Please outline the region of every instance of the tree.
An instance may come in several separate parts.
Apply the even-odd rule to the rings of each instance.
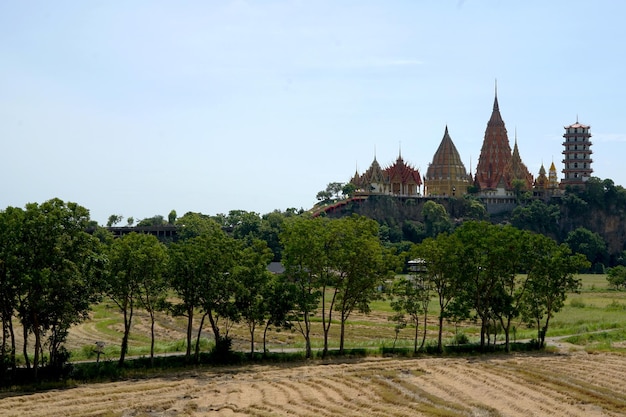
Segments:
[[[565,244],[558,245],[548,237],[542,241],[543,250],[538,253],[529,272],[529,279],[527,289],[524,294],[524,302],[522,306],[523,317],[527,323],[535,325],[537,329],[537,343],[540,348],[545,347],[545,339],[551,318],[562,308],[569,292],[577,292],[581,285],[580,279],[573,275],[580,270],[588,267],[589,263],[582,254],[573,254],[569,247]]]
[[[85,232],[90,221],[88,210],[75,203],[66,203],[59,199],[52,199],[41,204],[33,203],[27,204],[24,213],[18,253],[20,258],[18,295],[19,303],[17,308],[24,331],[24,354],[27,366],[30,365],[27,352],[27,335],[30,330],[35,338],[33,365],[35,380],[43,349],[43,338],[47,333],[51,367],[59,369],[69,356],[62,346],[67,336],[68,329],[73,325],[87,318],[91,305],[99,299],[101,288],[105,259],[102,255],[99,240]]]
[[[528,206],[519,206],[514,209],[512,213],[511,220],[512,225],[518,228],[533,231],[541,234],[554,236],[558,231],[558,225],[560,217],[560,210],[558,205],[552,204],[549,205],[540,200],[533,200]]]
[[[278,210],[262,215],[261,224],[259,230],[259,238],[265,241],[274,254],[273,261],[280,261],[282,257],[282,246],[280,240],[280,236],[283,231],[285,219],[291,216],[287,213],[283,213]]]
[[[326,201],[331,199],[333,194],[328,191],[324,190],[321,191],[319,191],[316,195],[316,199],[319,201]]]
[[[9,365],[14,373],[16,369],[16,342],[13,324],[13,316],[18,306],[20,279],[24,266],[22,253],[24,249],[22,240],[24,221],[24,212],[21,208],[7,207],[5,211],[0,211],[0,258],[0,319],[2,323],[2,340],[0,348],[0,380],[4,380],[6,369]]]
[[[424,222],[426,229],[426,235],[429,237],[434,237],[440,233],[450,231],[451,227],[451,223],[447,212],[444,206],[431,200],[424,202],[422,210],[422,215],[424,218]]]
[[[596,264],[603,263],[607,255],[606,243],[601,236],[583,227],[579,227],[567,235],[565,242],[573,252],[583,254],[592,265]]]
[[[199,359],[200,338],[205,319],[209,318],[215,341],[215,351],[219,353],[223,349],[229,347],[228,332],[228,323],[224,333],[220,329],[220,317],[227,320],[238,318],[234,306],[234,295],[235,287],[232,274],[232,270],[240,250],[235,241],[224,233],[216,222],[207,216],[189,213],[179,219],[182,234],[184,238],[170,247],[170,284],[181,300],[179,304],[172,305],[171,309],[175,315],[187,316],[187,344],[186,359],[190,361],[193,323],[195,310],[199,308],[203,311],[198,329],[195,346],[195,361]]]
[[[469,309],[473,310],[480,322],[481,330],[480,343],[481,349],[484,349],[489,326],[497,317],[497,309],[502,308],[506,303],[502,286],[502,278],[512,274],[506,258],[510,256],[506,234],[499,230],[500,226],[495,226],[485,222],[470,221],[465,223],[456,230],[455,234],[460,240],[462,249],[458,258],[464,277],[463,285],[456,299],[456,309],[464,315]]]
[[[460,269],[461,243],[455,235],[450,235],[443,233],[434,238],[429,238],[425,240],[413,250],[414,259],[421,263],[423,261],[422,267],[426,270],[424,272],[426,280],[425,286],[432,289],[437,296],[438,306],[439,306],[437,350],[439,353],[443,352],[442,334],[443,334],[443,320],[450,315],[448,308],[453,299],[459,294],[461,282]]]
[[[414,353],[418,353],[419,324],[423,315],[424,319],[423,337],[420,349],[424,346],[426,334],[426,326],[428,311],[428,307],[430,300],[430,290],[425,276],[420,273],[416,273],[407,278],[401,278],[395,281],[392,288],[392,294],[393,298],[390,304],[393,310],[397,313],[393,318],[398,325],[398,329],[403,328],[406,324],[404,313],[408,314],[415,328],[414,339]]]
[[[129,337],[136,306],[141,305],[148,309],[152,319],[152,345],[151,353],[153,353],[154,335],[153,331],[154,323],[154,312],[157,307],[157,302],[162,296],[163,287],[162,276],[165,265],[165,249],[155,236],[133,232],[113,241],[109,251],[110,269],[109,287],[107,293],[111,300],[115,303],[122,314],[124,327],[119,362],[119,366],[123,366],[128,347]]]
[[[200,305],[200,290],[204,280],[203,261],[204,250],[200,240],[196,238],[186,240],[182,240],[177,243],[172,244],[169,249],[169,281],[170,285],[178,297],[179,303],[170,305],[170,309],[174,316],[183,316],[187,318],[186,339],[186,351],[185,358],[188,363],[191,359],[191,354],[193,327],[194,316],[196,310]]]
[[[142,219],[137,225],[137,227],[148,227],[163,226],[167,224],[167,223],[162,215],[154,215],[153,217]]]
[[[322,294],[320,272],[324,273],[322,266],[326,264],[322,237],[325,232],[323,224],[326,220],[321,218],[311,219],[299,217],[294,217],[285,222],[285,227],[280,239],[283,245],[283,263],[285,267],[285,275],[290,283],[295,286],[295,309],[297,313],[296,320],[297,328],[305,340],[305,354],[308,359],[312,356],[310,333],[311,329],[311,318],[314,314]]]
[[[335,308],[340,314],[340,354],[344,353],[345,325],[352,312],[355,308],[364,313],[369,312],[369,303],[380,295],[376,289],[382,285],[387,273],[383,255],[383,250],[378,235],[378,225],[375,221],[362,216],[354,216],[332,221],[331,233],[335,235],[330,237],[334,244],[328,245],[334,248],[329,255],[330,269],[335,276],[334,283],[334,294],[336,294],[336,304]],[[329,309],[328,326],[330,328],[332,304]]]
[[[177,215],[176,211],[175,210],[171,210],[168,216],[168,223],[169,225],[173,225],[176,223]]]
[[[532,234],[526,231],[522,231],[511,226],[503,226],[495,231],[499,236],[499,244],[504,250],[498,260],[498,273],[500,281],[499,288],[501,292],[495,299],[494,314],[499,321],[505,334],[505,350],[510,353],[510,332],[513,320],[519,317],[524,296],[529,279],[528,274],[519,273],[529,269],[529,265],[537,255],[535,251],[542,247],[539,240],[544,240],[544,236]]]
[[[618,265],[608,269],[607,274],[607,280],[610,286],[617,290],[623,289],[621,290],[626,289],[626,267],[622,265]]]
[[[263,299],[265,303],[264,309],[267,316],[263,333],[263,355],[265,356],[267,352],[266,344],[267,332],[272,325],[276,330],[286,329],[291,329],[293,326],[293,322],[297,321],[297,316],[294,310],[296,309],[298,292],[298,287],[287,279],[285,275],[274,275],[263,289]]]
[[[124,217],[122,215],[118,215],[115,214],[111,215],[110,215],[107,222],[107,227],[111,227],[114,226],[122,221]]]
[[[139,279],[139,303],[148,313],[150,317],[150,333],[151,337],[150,352],[150,356],[151,366],[154,362],[155,332],[155,312],[165,309],[165,302],[168,288],[168,284],[166,279],[167,257],[167,249],[155,236],[146,234],[140,256],[147,256],[145,267],[142,275]]]
[[[218,233],[221,229],[220,225],[213,219],[210,216],[199,213],[189,212],[177,219],[176,224],[178,227],[178,237],[180,241],[182,241],[205,234],[210,234]]]
[[[199,327],[197,342],[199,342],[205,316],[208,317],[215,341],[214,353],[219,357],[228,354],[230,350],[230,340],[228,336],[231,325],[239,320],[240,313],[237,309],[235,303],[237,287],[233,269],[240,256],[239,244],[232,238],[226,235],[221,229],[211,234],[204,234],[195,238],[202,251],[200,259],[201,264],[197,266],[201,269],[201,285],[199,293],[200,306],[204,314]],[[199,354],[199,344],[196,342],[196,359]]]
[[[342,188],[342,195],[347,198],[349,198],[353,196],[357,189],[356,185],[350,182],[351,183],[346,183]]]
[[[273,255],[263,240],[254,240],[250,246],[245,248],[241,251],[241,258],[233,270],[234,279],[235,283],[238,287],[235,293],[235,305],[242,318],[247,324],[250,335],[250,357],[254,358],[254,351],[255,331],[258,325],[262,325],[267,318],[268,314],[268,300],[265,298],[271,294],[266,289],[270,282],[272,275],[267,269],[267,266],[272,259]]]

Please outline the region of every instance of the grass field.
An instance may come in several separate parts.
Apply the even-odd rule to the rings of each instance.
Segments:
[[[566,342],[588,349],[611,350],[622,351],[626,345],[626,293],[609,289],[604,275],[581,275],[583,284],[580,294],[570,294],[564,307],[551,322],[547,338],[571,336]],[[83,360],[95,357],[93,350],[96,341],[106,342],[104,359],[113,359],[119,355],[122,327],[121,317],[114,304],[106,301],[96,306],[90,320],[72,329],[67,345],[72,354],[72,360]],[[395,335],[394,326],[388,319],[393,313],[387,300],[378,300],[372,303],[370,314],[353,313],[348,323],[346,331],[346,348],[376,348],[392,346]],[[158,318],[156,351],[160,353],[184,352],[186,321],[185,317],[173,317],[161,313]],[[146,314],[140,311],[136,314],[131,333],[129,356],[149,355],[149,320]],[[304,340],[297,331],[282,330],[268,332],[268,348],[274,351],[303,348]],[[456,332],[463,332],[473,343],[479,339],[479,329],[474,323],[468,322],[457,326],[447,323],[444,334],[450,344]],[[244,351],[249,350],[249,334],[246,325],[235,325],[231,331],[235,349]],[[430,316],[428,328],[427,343],[435,343],[437,329],[436,325],[437,305],[433,300],[430,305]],[[323,347],[323,334],[320,316],[315,316],[313,320],[312,339],[314,348]],[[411,347],[413,342],[414,329],[409,327],[400,331],[396,347]],[[516,322],[515,339],[526,340],[536,337],[536,330]],[[333,323],[330,332],[330,348],[339,348],[339,323]],[[208,325],[203,333],[203,350],[208,349],[212,343]],[[255,335],[257,350],[262,348],[262,328]]]

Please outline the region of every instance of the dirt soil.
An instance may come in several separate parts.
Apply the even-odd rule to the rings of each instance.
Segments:
[[[283,416],[489,416],[618,416],[626,414],[626,357],[614,354],[588,354],[582,351],[561,353],[528,354],[416,359],[380,358],[322,362],[318,361],[285,365],[203,368],[166,377],[84,385],[72,389],[56,390],[25,395],[0,394],[0,416]]]

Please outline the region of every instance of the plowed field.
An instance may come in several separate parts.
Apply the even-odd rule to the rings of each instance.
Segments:
[[[288,365],[206,368],[161,378],[86,385],[71,389],[16,396],[6,396],[0,399],[0,415],[25,416],[366,416],[626,416],[626,357],[612,354],[592,355],[579,351],[561,354],[508,355],[442,358],[401,359],[391,358],[369,358],[356,361],[314,362]]]

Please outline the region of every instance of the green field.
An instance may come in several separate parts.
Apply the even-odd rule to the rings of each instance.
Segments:
[[[548,343],[564,342],[570,344],[572,348],[583,348],[590,351],[597,350],[626,351],[626,293],[609,289],[605,275],[580,275],[583,284],[580,293],[569,295],[564,307],[551,321],[547,337]],[[67,348],[72,352],[72,360],[94,359],[94,341],[106,342],[103,358],[111,360],[118,356],[122,333],[121,317],[114,304],[105,301],[95,307],[90,320],[71,330]],[[346,328],[346,348],[390,348],[393,344],[395,335],[394,323],[388,320],[393,313],[388,300],[378,300],[371,303],[371,314],[352,314]],[[184,352],[186,318],[161,314],[158,319],[156,351],[160,353]],[[147,315],[139,310],[135,318],[131,332],[129,356],[143,356],[149,354],[149,324]],[[268,333],[268,348],[273,351],[285,352],[304,348],[304,338],[295,330],[270,331]],[[453,344],[455,334],[463,332],[471,342],[478,342],[480,328],[471,322],[457,324],[445,323],[444,336],[448,344]],[[245,324],[235,324],[230,331],[236,350],[249,351],[249,334]],[[436,332],[437,303],[433,300],[430,305],[427,344],[435,344]],[[518,322],[512,335],[517,341],[529,340],[536,337],[536,330]],[[317,315],[313,317],[312,340],[313,348],[321,348],[323,344],[321,317]],[[396,347],[413,347],[414,328],[409,326],[399,332]],[[339,347],[339,323],[333,321],[330,332],[330,349]],[[210,329],[205,325],[201,347],[204,352],[212,346]],[[255,334],[257,352],[262,349],[262,327]],[[502,341],[504,336],[499,334],[497,341]]]

